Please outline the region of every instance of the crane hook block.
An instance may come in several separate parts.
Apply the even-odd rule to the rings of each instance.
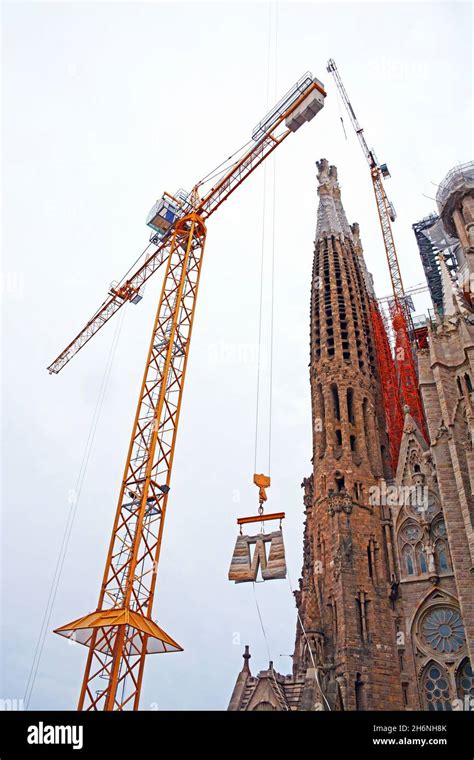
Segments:
[[[266,490],[265,489],[270,487],[271,483],[271,478],[262,474],[254,474],[253,481],[255,485],[259,488],[259,503],[261,504],[267,500]]]

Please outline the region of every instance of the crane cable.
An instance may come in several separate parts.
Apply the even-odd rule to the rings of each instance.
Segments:
[[[260,266],[259,312],[257,363],[256,397],[255,412],[255,436],[254,459],[254,472],[257,472],[259,421],[260,415],[262,334],[263,310],[263,294],[265,247],[265,220],[267,205],[267,164],[264,164],[263,185],[261,245]],[[273,347],[274,325],[275,231],[276,213],[275,209],[276,191],[276,170],[275,155],[273,155],[272,221],[271,248],[270,305],[270,317],[269,408],[268,441],[268,474],[271,475],[271,455],[273,384]],[[270,95],[270,78],[272,43],[272,14],[273,3],[269,2],[269,27],[267,53],[266,109],[269,109]],[[276,1],[274,19],[274,69],[273,73],[274,85],[274,98],[276,101],[277,85],[278,20],[278,1]]]
[[[271,474],[272,405],[273,375],[274,302],[275,256],[276,188],[276,168],[275,155],[273,155],[272,221],[271,255],[270,298],[270,356],[269,379],[269,429],[268,452],[268,474]],[[260,271],[259,318],[257,367],[256,409],[255,418],[255,452],[254,471],[257,471],[259,417],[260,384],[263,300],[263,283],[265,240],[265,223],[267,180],[267,164],[265,164],[263,182],[262,223]],[[286,697],[276,678],[269,643],[255,589],[255,581],[252,584],[256,608],[267,650],[271,677],[277,691],[286,710],[290,710]],[[267,57],[267,82],[266,107],[268,111],[270,98],[270,75],[272,28],[272,2],[269,2],[269,27]],[[277,96],[277,62],[278,40],[278,0],[275,1],[274,32],[274,97],[275,103]]]
[[[290,709],[287,704],[286,697],[282,691],[280,684],[278,684],[273,666],[273,659],[271,654],[269,642],[264,623],[263,618],[256,594],[255,582],[252,582],[253,592],[255,603],[260,624],[266,647],[270,668],[269,668],[276,688],[279,692],[286,709]],[[314,672],[315,680],[320,694],[326,705],[328,711],[332,711],[331,706],[323,690],[319,677],[319,672],[320,666],[316,664],[307,633],[297,606],[297,618],[301,628],[310,656]],[[289,570],[287,570],[288,583],[291,597],[294,603],[294,594]]]
[[[307,645],[314,671],[315,675],[315,679],[320,693],[326,704],[328,711],[333,711],[324,693],[320,683],[319,676],[319,665],[316,665],[314,657],[306,631],[302,620],[299,611],[298,607],[296,607],[297,611],[297,617],[304,637]],[[294,594],[290,574],[288,569],[287,574],[290,593],[294,601]]]
[[[347,140],[347,135],[346,131],[343,117],[342,113],[342,100],[340,96],[339,89],[340,88],[336,87],[336,98],[338,105],[339,117],[344,135],[346,142]]]
[[[272,220],[270,310],[270,356],[269,423],[268,460],[268,473],[271,474],[272,413],[273,391],[273,358],[274,336],[274,293],[275,271],[275,238],[276,216],[276,163],[274,154],[273,164]],[[263,275],[265,235],[266,187],[266,163],[264,169],[264,182],[262,212],[262,226],[260,272],[260,292],[259,315],[257,369],[256,412],[255,433],[255,472],[257,467],[259,412],[261,349],[263,294]],[[286,709],[290,710],[285,696],[275,676],[269,643],[255,589],[255,582],[252,582],[255,603],[262,632],[271,666],[270,670],[275,686],[281,697]],[[315,675],[316,684],[328,710],[332,709],[324,693],[320,683],[319,673],[304,625],[297,607],[297,615],[310,655]],[[274,87],[276,101],[277,83],[278,18],[278,0],[275,3],[275,18]],[[267,110],[269,100],[272,2],[269,2],[269,30],[267,72]],[[293,590],[288,569],[288,580],[291,596],[294,602]],[[344,123],[341,115],[341,122],[345,133]]]
[[[243,151],[254,141],[251,139],[231,154],[228,158],[223,161],[206,175],[197,183],[195,187],[197,188],[203,185],[204,183],[209,181],[219,174],[225,172],[228,168],[232,168],[227,166],[228,162],[232,160],[236,156]],[[231,165],[234,166],[238,161]]]
[[[92,448],[113,363],[125,316],[126,310],[122,310],[121,317],[117,324],[106,363],[97,401],[92,418],[91,424],[74,490],[70,494],[70,507],[51,585],[37,642],[35,651],[26,686],[24,698],[25,710],[28,709],[35,684],[55,601],[72,530]]]
[[[287,701],[286,696],[282,690],[281,685],[278,683],[273,665],[273,660],[271,655],[270,648],[262,616],[255,589],[255,582],[252,582],[255,603],[261,627],[266,646],[269,663],[269,668],[273,682],[277,691],[278,692],[286,710],[290,710]]]

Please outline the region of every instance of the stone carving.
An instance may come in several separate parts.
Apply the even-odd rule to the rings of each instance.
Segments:
[[[351,495],[344,491],[342,492],[330,492],[328,499],[328,512],[332,517],[337,512],[343,512],[347,514],[351,514],[353,506]]]
[[[306,508],[309,508],[313,506],[314,491],[313,480],[313,473],[309,477],[305,477],[302,482],[301,486],[304,490],[303,502]]]

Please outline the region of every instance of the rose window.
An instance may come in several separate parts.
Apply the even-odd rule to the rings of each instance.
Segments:
[[[437,652],[447,654],[456,652],[463,647],[465,640],[465,633],[463,624],[459,612],[451,608],[446,607],[444,608],[435,608],[425,616],[422,626],[422,634],[425,641],[431,648]]]

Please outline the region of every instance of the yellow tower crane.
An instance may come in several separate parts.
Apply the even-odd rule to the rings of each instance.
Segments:
[[[141,300],[144,284],[162,266],[166,267],[148,352],[97,607],[95,611],[57,629],[57,633],[89,647],[78,710],[111,710],[138,709],[146,655],[150,653],[181,651],[181,647],[152,620],[152,610],[184,384],[207,230],[206,221],[272,152],[293,132],[316,115],[323,107],[326,94],[322,83],[307,72],[254,128],[250,142],[227,162],[214,186],[201,197],[204,180],[196,184],[190,193],[179,191],[173,195],[165,193],[152,209],[146,222],[154,231],[144,260],[133,273],[111,288],[105,301],[74,339],[48,367],[49,372],[57,374],[70,360],[110,319],[127,302],[137,303]]]

